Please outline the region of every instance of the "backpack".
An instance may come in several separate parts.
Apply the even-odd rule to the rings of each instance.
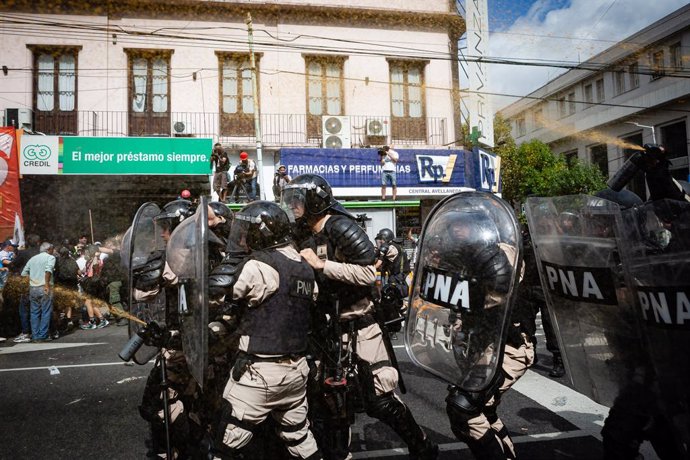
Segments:
[[[55,277],[59,284],[67,286],[76,286],[78,282],[78,274],[79,268],[75,260],[70,257],[61,257],[57,259],[56,268],[56,273]]]
[[[396,243],[391,243],[395,246],[401,256],[399,261],[400,265],[400,273],[406,276],[410,273],[411,269],[411,262],[407,252],[402,247],[402,246]]]

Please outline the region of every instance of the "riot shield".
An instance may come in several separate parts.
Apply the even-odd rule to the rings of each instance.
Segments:
[[[501,367],[508,321],[521,266],[521,234],[513,211],[504,201],[491,194],[482,192],[461,192],[448,197],[435,206],[426,220],[419,241],[418,254],[405,329],[405,344],[407,352],[415,364],[448,382],[469,391],[480,391],[488,387]]]
[[[170,269],[178,276],[179,301],[178,305],[183,349],[191,374],[203,389],[204,377],[207,365],[208,345],[208,209],[206,196],[202,198],[194,216],[185,220],[177,226],[171,235],[166,250],[166,259]]]
[[[659,200],[625,211],[617,227],[622,244],[625,271],[633,291],[643,335],[658,382],[658,388],[664,410],[672,422],[685,445],[690,445],[690,342],[690,203],[672,200]]]
[[[140,207],[135,215],[131,226],[123,243],[123,263],[128,272],[128,278],[130,314],[146,323],[155,320],[165,325],[166,315],[166,300],[164,290],[153,298],[145,301],[139,301],[135,300],[133,283],[134,279],[133,272],[147,261],[150,255],[161,248],[163,244],[161,236],[154,222],[154,218],[161,211],[157,204],[148,201]],[[132,359],[138,364],[145,364],[157,354],[158,348],[144,345],[135,354]],[[135,321],[129,320],[129,336],[136,334],[143,325]]]
[[[541,281],[552,321],[569,379],[576,390],[596,401],[609,407],[638,364],[643,362],[638,329],[635,320],[631,292],[626,286],[621,266],[619,246],[614,233],[616,218],[621,215],[617,204],[600,198],[584,195],[574,195],[548,198],[528,198],[525,208]]]

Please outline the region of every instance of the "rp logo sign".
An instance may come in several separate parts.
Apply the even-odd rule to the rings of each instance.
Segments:
[[[500,161],[496,156],[479,150],[479,161],[480,183],[480,189],[486,191],[496,191],[498,174],[498,165]]]
[[[418,173],[420,182],[439,182],[446,183],[450,181],[457,156],[455,153],[450,155],[443,156],[437,155],[417,155],[416,158]]]

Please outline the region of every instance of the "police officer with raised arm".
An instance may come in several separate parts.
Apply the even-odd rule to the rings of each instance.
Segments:
[[[415,420],[410,410],[395,393],[399,378],[398,370],[394,367],[395,356],[383,340],[389,340],[373,316],[372,288],[375,282],[375,249],[366,234],[356,221],[334,198],[329,184],[322,176],[305,174],[293,179],[283,190],[283,202],[293,213],[301,235],[301,254],[315,270],[320,290],[317,304],[322,323],[328,321],[332,326],[324,339],[327,343],[335,342],[336,354],[322,353],[321,358],[316,399],[321,412],[313,415],[323,421],[324,427],[320,441],[325,458],[334,459],[350,458],[349,447],[349,425],[353,418],[354,399],[358,399],[367,414],[380,420],[393,429],[407,444],[411,459],[436,459],[438,450]],[[343,420],[342,412],[348,412]]]

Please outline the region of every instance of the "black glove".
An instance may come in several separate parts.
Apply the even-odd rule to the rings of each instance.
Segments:
[[[213,299],[217,299],[227,295],[232,296],[232,290],[238,276],[242,269],[247,258],[231,254],[225,256],[221,264],[214,268],[209,275],[209,296]]]
[[[145,263],[133,269],[132,274],[135,288],[141,291],[150,291],[160,286],[165,265],[165,251],[159,250],[151,253]]]

